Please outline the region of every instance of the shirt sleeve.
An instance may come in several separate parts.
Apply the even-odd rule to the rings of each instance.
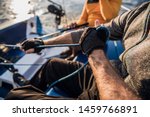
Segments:
[[[123,14],[118,16],[110,21],[109,23],[103,24],[107,29],[108,27],[108,29],[110,33],[110,40],[121,40],[123,38],[124,32],[125,27],[127,22],[129,12],[127,12],[123,13]]]

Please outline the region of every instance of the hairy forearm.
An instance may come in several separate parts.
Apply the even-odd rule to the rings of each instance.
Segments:
[[[73,43],[71,35],[71,33],[65,33],[65,34],[52,38],[45,40],[44,39],[44,44],[47,45],[61,44],[69,44]]]
[[[84,30],[85,29],[79,29],[77,30],[76,30],[68,32],[56,37],[48,39],[49,40],[44,40],[44,44],[47,45],[62,44],[67,44],[78,43],[81,36]]]
[[[100,93],[99,92],[100,99],[112,100],[119,99],[139,99],[134,93],[124,82],[121,77],[117,74],[113,68],[110,63],[105,56],[103,50],[98,49],[100,50],[95,50],[90,54],[88,59],[91,67],[93,71],[94,77],[95,77],[98,90]]]

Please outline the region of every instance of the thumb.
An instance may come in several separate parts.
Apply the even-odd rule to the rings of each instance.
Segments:
[[[95,25],[94,26],[96,27],[100,25],[100,22],[97,18],[95,21]]]

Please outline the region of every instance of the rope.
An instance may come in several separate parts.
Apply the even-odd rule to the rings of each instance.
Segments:
[[[54,82],[48,87],[48,92],[49,90],[50,89],[56,85],[57,84],[69,78],[70,78],[75,75],[83,69],[88,63],[88,60],[85,64],[75,71],[70,74],[66,76],[61,78],[58,80]]]

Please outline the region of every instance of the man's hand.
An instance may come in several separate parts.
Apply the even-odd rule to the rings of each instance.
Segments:
[[[87,57],[94,49],[99,49],[97,48],[104,49],[105,45],[106,42],[109,36],[109,30],[108,32],[107,28],[101,26],[101,27],[96,28],[98,29],[94,28],[87,28],[83,33],[81,37],[79,42],[82,50],[85,55],[86,53]]]
[[[71,29],[76,27],[77,25],[77,23],[75,22],[73,23],[72,23],[66,26],[66,27]]]
[[[29,39],[31,40],[26,40],[21,44],[22,48],[21,49],[27,53],[33,53],[33,52],[37,53],[41,51],[43,49],[39,48],[35,48],[41,45],[44,45],[44,43],[42,39]]]

